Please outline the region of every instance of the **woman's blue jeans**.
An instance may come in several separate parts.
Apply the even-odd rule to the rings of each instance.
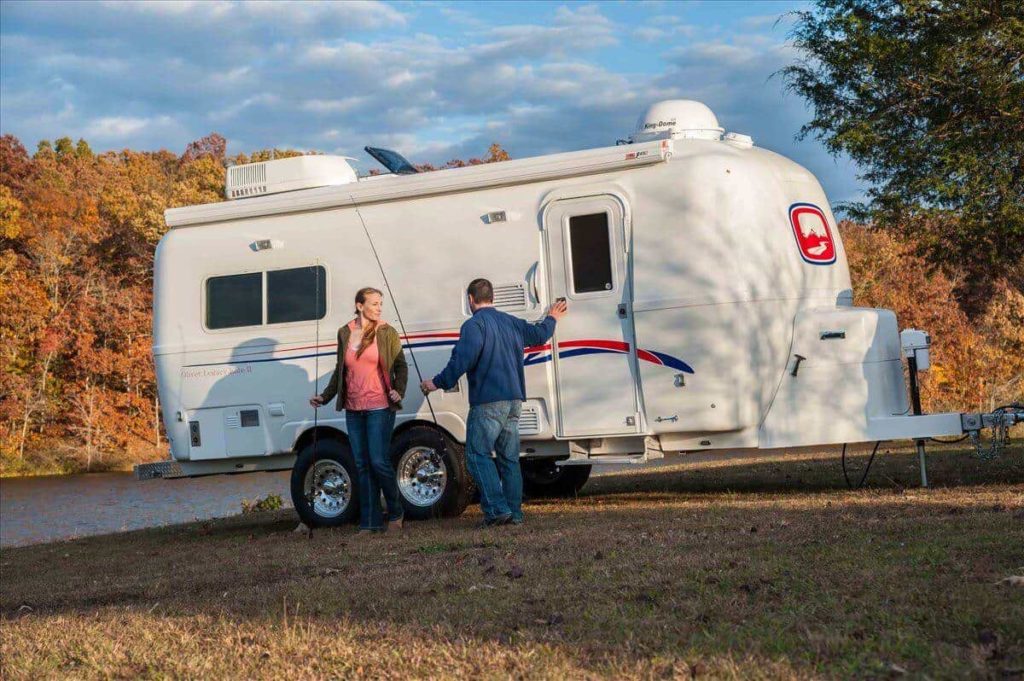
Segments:
[[[384,530],[384,521],[380,498],[384,494],[389,520],[399,520],[404,513],[399,496],[395,471],[389,457],[390,443],[396,413],[387,408],[368,411],[346,411],[346,421],[349,440],[357,471],[360,509],[360,529],[373,530]]]

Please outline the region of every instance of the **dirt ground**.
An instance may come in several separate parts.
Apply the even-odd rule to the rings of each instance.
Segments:
[[[836,452],[640,469],[592,478],[577,499],[532,501],[525,526],[478,529],[479,512],[472,510],[459,519],[410,523],[402,533],[358,538],[350,528],[295,535],[291,512],[276,512],[0,551],[0,678],[19,679],[60,676],[95,678],[693,678],[1024,678],[1024,587],[1007,578],[1024,574],[1024,448],[1016,447],[995,462],[982,462],[959,450],[930,454],[931,490],[918,489],[916,459],[910,451],[882,451],[862,490],[846,490]],[[849,466],[860,472],[868,456],[858,451]]]

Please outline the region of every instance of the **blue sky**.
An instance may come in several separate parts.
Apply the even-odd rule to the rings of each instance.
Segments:
[[[651,102],[671,98],[697,99],[711,106],[724,129],[752,135],[756,143],[792,158],[817,174],[833,203],[858,198],[863,190],[850,161],[830,157],[818,141],[793,139],[810,113],[773,73],[799,56],[787,40],[791,10],[808,8],[801,2],[640,2],[574,3],[540,2],[335,3],[202,1],[29,3],[6,0],[0,6],[0,132],[16,134],[31,151],[40,139],[85,137],[95,150],[166,148],[180,154],[188,142],[216,130],[228,139],[230,153],[279,146],[355,156],[364,172],[374,165],[361,150],[366,144],[396,148],[412,160],[436,162],[483,155],[491,142],[500,142],[515,158],[600,146],[629,135],[641,111]]]

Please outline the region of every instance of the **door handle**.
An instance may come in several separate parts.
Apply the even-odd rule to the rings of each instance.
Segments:
[[[791,376],[796,377],[798,373],[799,368],[802,361],[806,360],[806,357],[798,354],[794,354],[795,362],[793,368],[791,372]]]
[[[627,319],[627,308],[625,304],[619,304],[617,310],[618,318],[623,319]]]

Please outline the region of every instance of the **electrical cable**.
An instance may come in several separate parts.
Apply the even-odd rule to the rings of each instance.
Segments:
[[[385,270],[365,221],[353,196],[349,193],[349,198],[362,226],[380,271],[384,283],[392,302],[402,335],[408,342],[409,353],[418,379],[422,385],[423,377],[416,359],[411,340],[408,335],[402,319],[397,301],[386,275]],[[437,428],[442,451],[442,455],[448,452],[447,442],[444,433],[439,424],[428,393],[423,394],[435,426]],[[432,507],[431,513],[434,518],[439,517],[440,511],[439,504],[435,503]]]
[[[314,368],[314,395],[320,395],[318,386],[319,376],[318,362],[319,358],[319,332],[320,312],[319,308],[320,298],[320,282],[319,278],[320,266],[319,259],[317,259],[314,269],[315,277],[315,292],[314,297],[315,305],[314,309],[315,321]],[[318,416],[319,408],[314,406],[313,411],[313,451],[311,465],[316,463],[318,451]]]
[[[882,441],[880,439],[875,445],[871,455],[858,484],[855,488],[849,479],[846,462],[846,456],[847,444],[843,443],[841,458],[841,463],[844,477],[846,484],[849,489],[858,489],[862,488],[872,465],[880,445]]]
[[[927,438],[933,442],[945,444],[951,444],[958,443],[963,441],[969,437],[969,433],[962,436],[963,437],[948,440],[932,437]]]
[[[380,258],[361,212],[351,193],[349,197],[365,233],[381,274],[385,286],[391,299],[402,334],[409,341],[408,348],[418,379],[422,383],[424,379],[418,365],[412,345],[405,328],[396,298],[390,285]],[[435,425],[439,426],[429,395],[425,393],[424,397]]]

